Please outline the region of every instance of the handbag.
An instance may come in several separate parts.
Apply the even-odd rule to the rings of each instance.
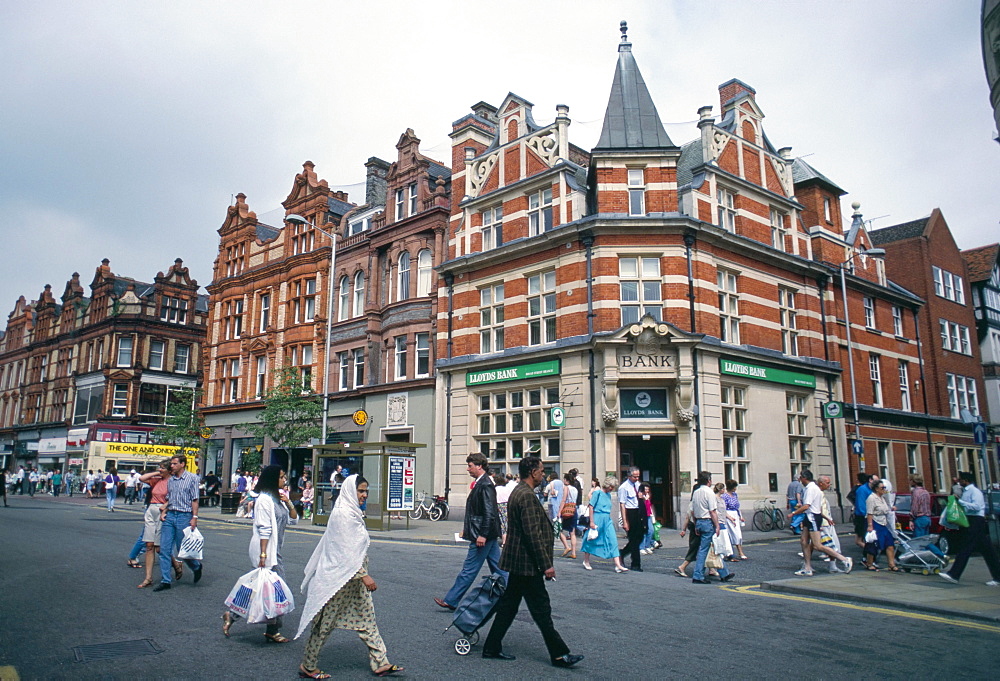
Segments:
[[[949,497],[944,516],[948,522],[963,528],[967,528],[969,524],[964,510],[954,495]]]
[[[560,512],[560,518],[573,518],[576,513],[576,504],[572,502],[567,502],[562,505]]]
[[[705,567],[707,568],[720,569],[724,567],[723,559],[715,552],[713,545],[710,549],[705,562]]]

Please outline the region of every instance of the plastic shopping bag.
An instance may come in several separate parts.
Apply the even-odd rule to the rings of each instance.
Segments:
[[[949,497],[944,515],[949,523],[965,528],[969,526],[967,518],[963,508],[958,502],[956,497],[953,495]]]
[[[654,522],[653,527],[653,538],[652,536],[654,542],[660,542],[660,532],[662,525],[658,522]]]
[[[289,613],[294,610],[294,599],[291,591],[282,578],[269,568],[258,568],[245,574],[238,579],[225,602],[226,607],[233,612],[247,618],[248,623],[261,623]]]
[[[718,535],[713,536],[712,543],[712,547],[717,555],[724,558],[733,555],[733,550],[728,531],[720,531]]]
[[[202,560],[204,540],[203,536],[197,528],[192,528],[189,526],[184,529],[182,542],[178,554],[178,559],[185,559]]]

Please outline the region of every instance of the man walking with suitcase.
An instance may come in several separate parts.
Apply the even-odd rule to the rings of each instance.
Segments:
[[[522,598],[527,601],[529,612],[542,633],[552,664],[558,667],[572,667],[583,659],[583,655],[573,655],[553,625],[550,601],[545,585],[545,580],[555,580],[552,527],[544,508],[532,491],[544,481],[544,467],[537,456],[527,456],[519,462],[520,482],[511,493],[508,503],[508,533],[500,561],[500,568],[509,571],[507,588],[498,604],[495,619],[484,644],[482,656],[487,659],[514,660],[515,656],[502,652],[502,642],[519,609]]]

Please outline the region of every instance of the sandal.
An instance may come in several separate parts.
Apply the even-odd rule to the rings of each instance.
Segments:
[[[677,576],[682,577],[688,577],[688,575],[682,570],[678,567],[673,569],[673,571]]]
[[[285,637],[280,633],[272,634],[274,635],[265,633],[264,636],[268,643],[286,643],[291,640]]]
[[[298,672],[299,678],[316,679],[324,680],[333,678],[330,674],[324,672],[318,669],[310,672],[300,665]]]
[[[888,569],[888,571],[893,572],[900,572],[900,568],[899,567],[894,565],[895,566],[890,566]]]
[[[152,585],[152,583],[153,583],[151,579],[146,579],[141,583],[139,584],[137,588],[145,588]]]
[[[867,571],[879,572],[880,568],[876,565],[872,565],[870,566],[866,566]]]
[[[137,561],[130,559],[128,559],[127,563],[128,567],[135,568],[143,568],[144,566]]]
[[[234,622],[233,618],[229,612],[226,612],[221,616],[224,623],[222,630],[224,636],[229,637],[229,631]]]
[[[380,677],[390,675],[399,672],[404,671],[404,668],[393,664],[388,667],[384,669],[373,672],[375,676],[379,676]]]

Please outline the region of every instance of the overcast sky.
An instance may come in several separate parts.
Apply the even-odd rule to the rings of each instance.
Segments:
[[[552,122],[557,103],[570,106],[570,141],[589,150],[599,136],[616,60],[619,20],[627,20],[634,54],[671,138],[679,145],[695,138],[698,106],[719,105],[717,86],[735,76],[754,87],[771,143],[787,146],[846,190],[844,215],[857,200],[875,229],[919,218],[940,206],[962,249],[1000,239],[1000,157],[980,49],[980,0],[916,1],[602,1],[404,2],[113,2],[0,2],[0,230],[0,310],[7,315],[20,294],[33,301],[48,282],[57,297],[74,270],[88,285],[101,259],[108,256],[114,273],[148,281],[180,256],[203,287],[211,280],[220,227],[234,195],[242,191],[262,222],[279,225],[294,176],[308,159],[332,186],[352,186],[351,199],[363,201],[364,161],[372,155],[394,161],[396,140],[407,127],[415,129],[424,153],[448,164],[450,124],[481,99],[497,106],[509,90],[533,102],[536,122]]]

